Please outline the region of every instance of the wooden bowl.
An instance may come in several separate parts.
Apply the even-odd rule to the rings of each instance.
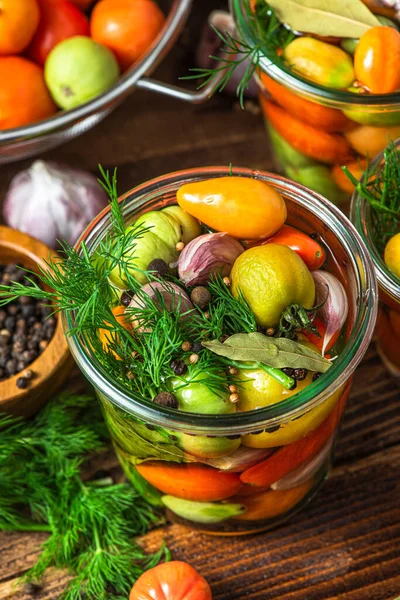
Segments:
[[[0,382],[0,412],[5,412],[17,416],[30,417],[44,405],[64,383],[73,365],[73,360],[69,352],[60,317],[56,314],[57,323],[53,336],[45,350],[27,368],[32,370],[34,374],[26,389],[17,388],[16,382],[21,373]],[[39,272],[39,266],[46,267],[44,260],[48,258],[50,253],[55,254],[46,245],[26,234],[4,226],[0,226],[0,264],[18,263],[35,272]]]

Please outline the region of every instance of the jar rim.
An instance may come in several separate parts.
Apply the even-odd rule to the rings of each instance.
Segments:
[[[306,79],[290,70],[275,53],[261,50],[258,56],[259,67],[272,78],[279,83],[289,88],[299,95],[328,106],[340,109],[348,109],[350,105],[355,105],[361,109],[380,110],[384,107],[394,112],[400,109],[400,92],[388,94],[358,94],[345,90],[328,88]],[[252,26],[250,15],[244,4],[249,0],[229,0],[231,13],[235,23],[236,29],[246,44],[253,48],[262,44]]]
[[[350,218],[360,235],[369,253],[372,257],[379,287],[389,296],[398,301],[400,300],[400,279],[389,269],[377,248],[372,236],[370,214],[370,206],[367,200],[360,195],[356,189],[352,195],[350,211]],[[386,148],[370,162],[370,168],[375,168],[383,161]],[[400,153],[400,139],[393,143]],[[360,180],[364,181],[365,175]]]
[[[273,186],[287,198],[299,204],[320,219],[323,214],[324,225],[331,229],[344,247],[351,262],[357,284],[357,297],[355,323],[344,349],[327,372],[310,386],[285,400],[270,406],[251,411],[224,415],[206,415],[173,410],[158,406],[134,393],[127,391],[119,381],[111,379],[104,367],[89,354],[82,338],[76,335],[67,336],[71,352],[80,369],[97,390],[116,405],[148,423],[183,431],[189,429],[200,434],[212,432],[217,435],[242,434],[249,433],[255,429],[273,426],[303,413],[318,405],[347,382],[364,355],[372,336],[377,314],[377,287],[373,264],[357,231],[339,209],[317,193],[276,174],[244,168],[233,168],[217,166],[182,170],[153,179],[130,190],[120,198],[120,202],[125,202],[124,211],[126,216],[137,214],[139,206],[148,199],[161,198],[168,192],[174,192],[184,183],[229,175],[257,178]],[[110,208],[106,207],[85,230],[77,244],[84,241],[89,251],[94,248],[110,227]],[[63,313],[63,323],[66,334],[74,326],[72,315]]]

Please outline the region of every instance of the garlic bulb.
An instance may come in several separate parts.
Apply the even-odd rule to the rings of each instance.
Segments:
[[[30,168],[21,172],[14,177],[7,192],[4,202],[3,215],[7,225],[38,238],[50,247],[55,247],[58,240],[64,240],[73,245],[77,240],[84,229],[90,222],[107,204],[107,195],[95,177],[91,174],[68,166],[45,162],[40,160],[33,163]]]
[[[203,284],[209,281],[212,274],[220,274],[224,276],[229,274],[236,259],[244,250],[240,243],[226,233],[222,232],[202,235],[194,239],[184,248],[179,257],[178,264],[179,277],[184,284],[188,286]]]

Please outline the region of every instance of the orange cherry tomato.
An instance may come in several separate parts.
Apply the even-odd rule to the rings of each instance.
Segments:
[[[340,132],[351,128],[355,125],[339,110],[324,106],[303,98],[297,95],[284,86],[272,79],[264,72],[259,73],[261,82],[273,99],[282,107],[295,117],[313,126],[328,132]]]
[[[325,334],[326,330],[326,326],[324,322],[317,316],[316,316],[313,322],[321,337],[320,337],[306,330],[302,330],[302,332],[306,337],[318,350],[322,351]],[[339,330],[331,339],[324,351],[329,351],[333,347],[337,340],[340,334]]]
[[[137,470],[142,477],[165,494],[171,495],[185,499],[199,501],[216,501],[225,499],[235,494],[237,494],[242,486],[238,475],[234,473],[224,472],[220,472],[210,467],[198,464],[184,464],[186,465],[162,462],[145,462],[136,466]]]
[[[354,57],[354,68],[357,79],[374,93],[391,93],[400,88],[400,34],[395,28],[384,26],[377,26],[369,29],[362,35],[357,45]]]
[[[340,189],[350,194],[352,194],[354,190],[354,185],[348,178],[343,171],[340,165],[335,165],[332,169],[332,175],[336,183]],[[367,161],[363,158],[359,158],[358,160],[349,162],[345,165],[353,175],[356,179],[360,180],[365,170]]]
[[[0,55],[18,54],[24,50],[30,42],[34,34],[39,22],[39,8],[36,0],[1,0],[0,5]],[[4,85],[2,79],[0,85]]]
[[[290,248],[300,256],[311,271],[320,269],[326,260],[326,253],[324,248],[316,241],[306,234],[295,228],[288,225],[283,225],[281,229],[273,236],[267,240],[263,241],[261,245],[272,243],[284,245]]]
[[[43,69],[31,61],[17,56],[0,56],[0,130],[8,129],[22,126],[51,116],[57,112],[57,108],[54,103],[46,86],[43,73]]]
[[[95,41],[108,47],[115,55],[122,69],[126,70],[146,52],[162,29],[165,19],[163,12],[153,0],[101,0],[94,7],[91,18],[91,36]]]
[[[342,395],[336,406],[324,422],[320,426],[305,437],[289,445],[279,448],[272,456],[243,472],[240,476],[241,482],[259,486],[269,486],[296,469],[316,455],[334,432],[338,425],[345,407],[350,388],[348,388]]]
[[[352,159],[353,153],[349,143],[344,137],[336,133],[329,133],[317,127],[315,127],[294,116],[279,106],[268,100],[261,94],[260,97],[260,104],[263,112],[275,130],[292,146],[298,151],[303,154],[318,161],[330,164],[343,164]]]
[[[126,330],[131,331],[132,329],[132,324],[126,320],[125,311],[125,307],[118,305],[111,310],[113,314],[117,320]],[[99,331],[99,337],[101,342],[104,349],[107,349],[113,342],[113,332],[105,328],[101,328]],[[117,359],[121,358],[112,350],[112,352]]]
[[[210,587],[205,579],[192,567],[187,563],[180,561],[173,561],[160,564],[142,574],[134,585],[130,593],[129,600],[212,600],[212,595]]]
[[[292,509],[306,494],[312,486],[312,479],[290,489],[262,492],[244,499],[241,497],[239,501],[246,507],[246,511],[234,518],[237,521],[243,521],[262,520],[272,518],[285,513]]]
[[[233,177],[223,177],[186,184],[180,187],[177,193],[177,200],[181,208],[215,230],[227,233],[235,238],[252,240],[266,238],[272,235],[281,228],[287,217],[286,205],[281,195],[265,182],[252,178],[232,176]]]
[[[28,49],[28,54],[34,61],[43,66],[48,55],[55,45],[65,39],[79,35],[88,36],[90,32],[88,19],[77,7],[68,0],[37,0],[40,11],[40,22],[32,41]]]

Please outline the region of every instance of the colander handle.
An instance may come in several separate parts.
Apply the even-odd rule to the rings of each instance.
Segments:
[[[219,71],[210,79],[208,83],[198,90],[189,90],[175,85],[162,82],[148,77],[144,77],[138,80],[136,87],[142,89],[158,93],[193,104],[201,104],[207,101],[216,91],[220,83],[225,75],[226,71],[224,69]],[[233,26],[233,21],[228,13],[224,13],[221,11],[213,11],[209,16],[208,20],[209,24],[217,27],[222,15],[230,21],[230,30]]]

